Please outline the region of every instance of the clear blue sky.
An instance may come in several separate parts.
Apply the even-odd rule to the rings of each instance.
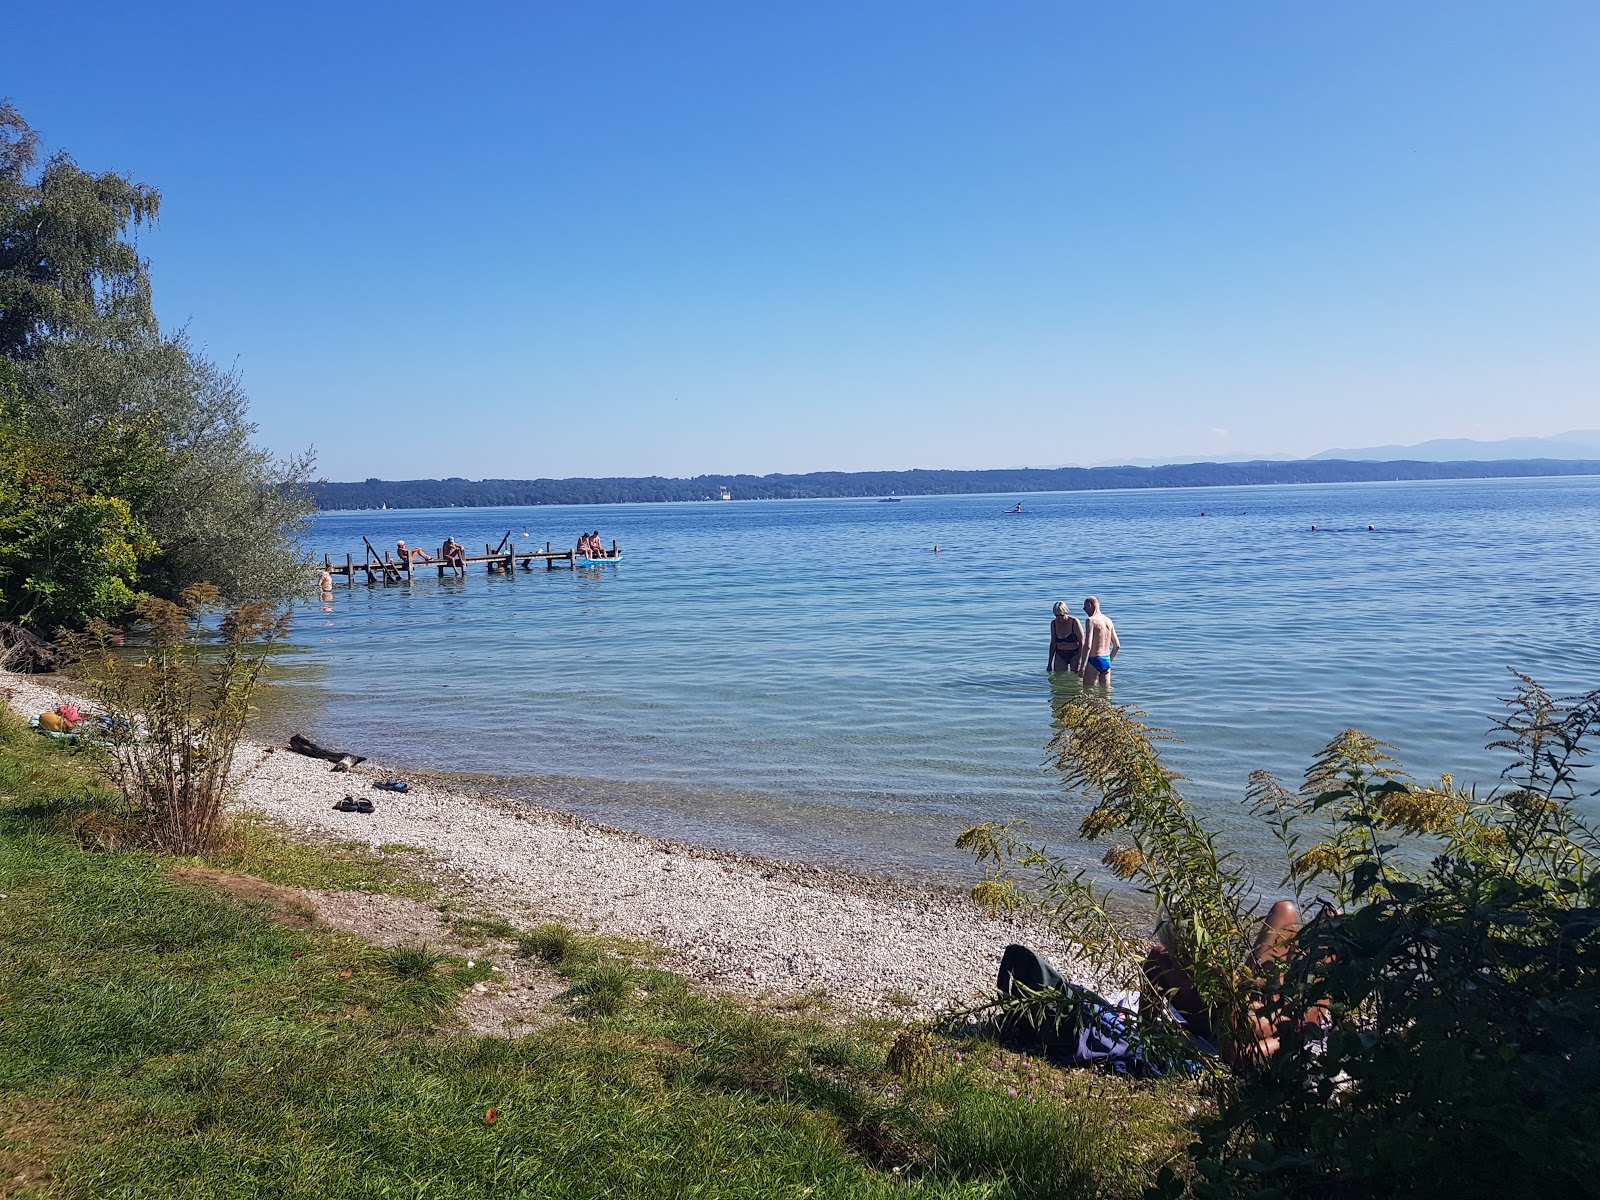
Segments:
[[[162,319],[243,372],[265,443],[283,452],[314,443],[327,478],[624,474],[1036,465],[1315,450],[1449,436],[1492,438],[1600,425],[1600,4],[1582,2],[870,3],[173,4],[76,2],[14,14],[0,86],[54,147],[159,186],[165,195],[161,225],[145,238]]]

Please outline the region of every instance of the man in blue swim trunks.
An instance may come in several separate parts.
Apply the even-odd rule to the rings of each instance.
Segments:
[[[1111,664],[1120,649],[1120,644],[1113,622],[1101,611],[1097,597],[1089,596],[1084,603],[1085,620],[1083,654],[1083,678],[1085,686],[1105,687],[1109,690]]]

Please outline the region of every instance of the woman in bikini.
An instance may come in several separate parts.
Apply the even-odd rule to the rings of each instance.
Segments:
[[[1057,601],[1053,607],[1054,617],[1051,624],[1050,646],[1047,662],[1047,671],[1051,673],[1080,673],[1080,654],[1083,642],[1083,629],[1080,621],[1073,615],[1065,602]]]

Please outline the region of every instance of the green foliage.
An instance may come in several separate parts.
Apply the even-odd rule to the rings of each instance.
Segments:
[[[0,618],[9,617],[47,631],[125,615],[147,590],[169,597],[204,579],[230,599],[285,598],[303,591],[308,577],[300,545],[315,506],[304,490],[310,458],[279,461],[254,445],[238,375],[218,369],[190,346],[184,334],[164,335],[152,315],[147,264],[139,256],[131,234],[157,215],[159,194],[118,174],[90,175],[60,154],[35,171],[38,139],[12,106],[0,102],[0,606]]]
[[[53,429],[71,431],[65,453],[74,475],[129,501],[161,549],[146,569],[149,588],[169,597],[202,578],[218,587],[226,599],[282,598],[299,593],[306,584],[305,558],[298,549],[315,508],[302,486],[310,471],[310,458],[281,461],[250,443],[257,429],[248,419],[246,395],[237,373],[220,370],[192,348],[184,334],[133,333],[103,321],[42,342],[35,358],[18,367],[25,414],[34,438],[45,439]]]
[[[1240,870],[1225,856],[1178,789],[1181,777],[1161,762],[1156,743],[1167,735],[1148,726],[1136,706],[1114,706],[1093,693],[1072,696],[1057,712],[1057,731],[1046,752],[1069,786],[1094,798],[1094,805],[1079,825],[1082,837],[1093,839],[1114,835],[1120,840],[1104,855],[1105,864],[1152,901],[1172,940],[1178,942],[1206,1007],[1225,1015],[1219,1033],[1261,1000],[1261,984],[1245,966],[1259,906]],[[1137,967],[1150,940],[1147,925],[1081,867],[1019,837],[1016,826],[987,823],[964,831],[957,844],[984,866],[984,879],[973,889],[974,899],[990,909],[1027,907],[1049,920],[1068,941],[1081,948],[1097,978],[1119,987],[1139,988],[1143,981]],[[1159,1058],[1182,1047],[1180,1032],[1166,1025],[1159,1015],[1146,1021],[1142,1032]]]
[[[36,174],[33,169],[38,156],[39,138],[9,101],[0,101],[0,356],[17,361],[36,356],[43,341],[105,317],[138,329],[154,327],[147,265],[125,233],[142,225],[153,223],[159,211],[160,195],[154,189],[112,172],[89,174],[63,153],[52,156]]]
[[[36,439],[23,425],[14,371],[0,361],[0,617],[47,630],[92,619],[118,617],[134,604],[140,564],[154,553],[156,545],[125,499],[96,493],[74,471],[60,439]]]
[[[1155,1194],[1210,1198],[1588,1195],[1600,1167],[1600,841],[1575,812],[1582,764],[1600,722],[1600,691],[1558,700],[1521,675],[1492,744],[1512,757],[1498,788],[1484,799],[1456,787],[1451,776],[1418,785],[1378,739],[1347,729],[1318,754],[1297,791],[1260,772],[1252,777],[1247,799],[1285,847],[1284,884],[1300,895],[1314,884],[1334,899],[1301,924],[1286,958],[1269,969],[1246,959],[1259,922],[1238,872],[1184,803],[1139,713],[1090,696],[1065,707],[1051,751],[1068,781],[1097,800],[1082,826],[1085,837],[1118,836],[1105,862],[1158,903],[1167,918],[1165,943],[1192,972],[1202,1000],[1224,1030],[1264,1027],[1282,1049],[1240,1059],[1241,1078],[1216,1087],[1222,1110],[1194,1150],[1197,1178],[1170,1176]],[[1040,909],[1109,968],[1136,963],[1145,941],[1075,869],[1000,826],[969,830],[962,842],[987,864],[981,899]]]
[[[1600,843],[1574,810],[1587,744],[1600,726],[1600,691],[1560,700],[1520,675],[1493,744],[1513,758],[1494,793],[1481,800],[1443,780],[1417,787],[1372,740],[1347,731],[1317,759],[1298,797],[1275,796],[1271,808],[1291,847],[1290,879],[1320,879],[1348,909],[1307,925],[1266,1014],[1283,1033],[1285,1050],[1245,1083],[1199,1151],[1211,1178],[1196,1195],[1250,1197],[1267,1181],[1286,1195],[1313,1197],[1589,1196],[1600,1170]],[[1297,1018],[1314,1005],[1326,1006],[1332,1022],[1325,1041]],[[1407,852],[1406,841],[1419,840],[1432,857]],[[1308,826],[1311,844],[1303,852],[1295,838]]]
[[[202,585],[185,590],[183,607],[154,597],[142,601],[137,612],[150,642],[143,656],[119,654],[110,630],[100,622],[77,645],[87,662],[87,684],[113,725],[101,738],[109,770],[150,844],[176,854],[197,855],[214,849],[222,833],[222,811],[235,768],[235,752],[251,710],[251,696],[268,661],[270,647],[287,633],[287,618],[260,602],[237,606],[223,615],[218,632],[220,645],[214,644],[202,621],[216,599],[216,591]]]

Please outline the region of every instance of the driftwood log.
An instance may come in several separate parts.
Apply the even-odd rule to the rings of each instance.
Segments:
[[[37,636],[19,624],[12,622],[0,622],[0,669],[21,673],[37,674],[55,672],[65,663],[65,657],[57,647]]]
[[[289,739],[288,748],[296,753],[333,762],[335,771],[344,771],[364,761],[365,757],[323,747],[296,733]]]

